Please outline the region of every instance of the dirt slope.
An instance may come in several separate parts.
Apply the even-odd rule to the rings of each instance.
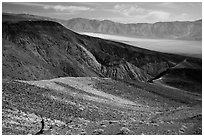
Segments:
[[[175,101],[170,98],[157,95],[150,90],[145,90],[136,85],[132,85],[110,79],[84,77],[82,78],[67,77],[65,78],[37,81],[12,81],[4,79],[3,81],[2,94],[2,128],[3,134],[35,134],[39,132],[42,127],[41,123],[43,119],[45,125],[42,134],[102,134],[174,134],[201,134],[200,126],[201,128],[201,102],[197,100],[193,95],[188,95],[190,102],[182,103],[179,100]],[[183,96],[179,97],[182,101]],[[178,92],[174,92],[175,95]]]

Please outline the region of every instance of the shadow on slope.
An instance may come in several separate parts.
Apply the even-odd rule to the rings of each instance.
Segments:
[[[150,82],[159,83],[165,85],[171,86],[179,89],[189,91],[193,93],[194,93],[202,94],[202,71],[201,67],[193,63],[189,62],[186,59],[175,66],[171,68],[164,71],[154,78],[148,81]]]

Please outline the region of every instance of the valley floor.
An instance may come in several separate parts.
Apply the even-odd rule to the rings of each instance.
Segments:
[[[130,45],[147,49],[157,51],[168,53],[179,54],[181,55],[194,57],[198,58],[202,58],[202,41],[198,41],[180,40],[162,39],[141,38],[137,38],[125,36],[111,35],[98,33],[80,32],[78,33],[82,34],[100,38],[112,40],[128,44],[129,45]]]
[[[40,134],[74,135],[78,134],[82,135],[89,134],[104,134],[109,135],[118,134],[145,134],[149,135],[154,134],[169,134],[174,135],[187,134],[202,134],[202,118],[201,95],[186,94],[185,92],[180,92],[175,89],[141,82],[125,82],[108,78],[84,77],[65,77],[48,80],[34,81],[8,80],[4,79],[2,85],[2,131],[4,135],[13,134],[35,134],[39,132],[42,127],[41,123],[43,122],[46,126],[41,130]]]

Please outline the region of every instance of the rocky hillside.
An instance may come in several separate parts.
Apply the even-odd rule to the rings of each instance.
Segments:
[[[130,36],[135,37],[156,38],[178,39],[191,40],[201,40],[202,38],[202,20],[192,21],[193,22],[188,21],[164,22],[159,22],[151,24],[147,23],[127,24],[123,24],[114,22],[107,20],[102,21],[85,19],[81,18],[76,18],[72,19],[67,21],[68,22],[63,22],[64,25],[73,30],[81,32],[90,32],[101,33],[119,35]]]
[[[73,77],[64,77],[55,79],[35,81],[3,80],[2,83],[2,135],[24,135],[28,134],[33,135],[39,134],[44,135],[134,135],[159,135],[183,135],[202,134],[202,96],[197,96],[184,93],[164,87],[156,86],[141,82],[136,82],[132,84],[128,84],[123,82],[113,80],[109,78]]]
[[[31,80],[47,79],[65,76],[91,76],[110,77],[118,79],[135,80],[145,81],[157,75],[164,70],[183,60],[188,57],[162,53],[143,49],[116,42],[78,34],[68,29],[56,22],[38,19],[32,20],[24,18],[22,22],[21,18],[18,21],[18,15],[15,15],[15,22],[13,19],[9,19],[10,16],[3,16],[2,32],[2,42],[3,78],[22,79]],[[201,60],[199,59],[189,58],[187,59],[201,65]]]

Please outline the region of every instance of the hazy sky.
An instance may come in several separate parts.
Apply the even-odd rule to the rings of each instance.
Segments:
[[[75,3],[71,2],[63,3],[65,2],[55,3],[40,3],[22,2],[24,3],[16,2],[11,3],[5,2],[7,3],[2,3],[2,12],[22,13],[26,13],[38,15],[63,19],[67,19],[80,17],[84,18],[104,20],[104,19],[111,20],[116,22],[129,23],[150,23],[162,21],[190,21],[200,19],[202,18],[202,4],[197,2],[194,3],[190,2],[175,3],[167,2],[163,3],[157,2],[139,2],[131,3],[133,2],[123,3],[120,2],[116,3],[103,3],[95,2],[97,3],[84,2],[86,3],[80,2]]]

